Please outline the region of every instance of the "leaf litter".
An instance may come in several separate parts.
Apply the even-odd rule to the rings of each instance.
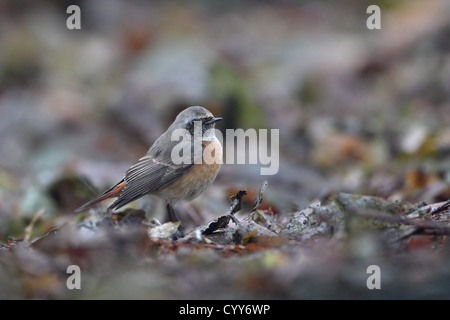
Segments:
[[[51,229],[44,235],[31,239],[32,230],[44,212],[38,212],[24,231],[24,237],[0,244],[0,282],[7,291],[16,292],[18,298],[54,298],[93,297],[109,298],[118,297],[118,293],[97,292],[94,285],[109,287],[105,282],[116,277],[128,268],[151,279],[159,279],[160,284],[133,283],[133,295],[158,298],[187,297],[186,282],[194,281],[196,290],[191,297],[200,298],[211,294],[206,278],[216,285],[227,286],[225,291],[211,297],[251,296],[259,298],[275,297],[277,293],[289,298],[312,297],[306,289],[313,284],[305,279],[311,277],[320,283],[326,278],[330,286],[347,286],[354,287],[360,277],[350,275],[366,261],[376,261],[390,270],[386,278],[395,277],[402,265],[411,270],[410,257],[393,258],[394,254],[417,252],[433,259],[446,259],[442,254],[450,229],[447,224],[449,211],[447,202],[431,205],[394,202],[372,196],[338,193],[323,201],[315,200],[302,209],[281,220],[268,209],[258,209],[268,184],[264,181],[249,213],[243,218],[238,218],[246,192],[242,190],[232,197],[229,211],[215,220],[195,228],[179,239],[174,238],[180,222],[161,223],[155,219],[147,221],[142,210],[129,209],[105,217],[94,214],[77,223],[72,221]],[[79,265],[90,284],[85,285],[85,290],[78,294],[65,287],[66,269],[68,265]],[[316,289],[317,297],[333,297],[320,289]],[[161,288],[160,295],[148,292],[156,286]],[[400,286],[407,288],[412,284],[404,280]],[[422,266],[421,273],[434,279]],[[175,292],[164,286],[172,283]],[[366,293],[361,297],[368,297],[368,291],[356,289]],[[260,293],[261,285],[268,289]],[[327,273],[322,280],[319,273]],[[205,279],[200,279],[200,274],[205,274]],[[355,261],[353,257],[364,257]],[[184,277],[177,272],[185,272]]]

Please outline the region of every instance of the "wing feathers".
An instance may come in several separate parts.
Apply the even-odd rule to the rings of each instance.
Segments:
[[[108,209],[108,211],[117,209],[147,194],[164,187],[175,179],[189,171],[195,162],[194,160],[195,156],[193,151],[193,144],[189,141],[170,141],[161,147],[162,141],[166,140],[160,137],[150,149],[146,155],[141,158],[133,165],[128,169],[122,182],[124,182],[123,188],[114,195],[119,197]],[[186,159],[190,159],[191,164],[173,164],[171,157],[172,149],[177,145],[181,150],[190,150],[191,154],[182,154]]]
[[[190,170],[193,164],[183,165],[185,164],[179,166],[171,165],[155,160],[149,156],[146,156],[142,158],[126,172],[124,180],[125,180],[126,184],[119,196],[119,197],[107,210],[117,209],[137,199],[142,196],[165,186],[178,177]]]

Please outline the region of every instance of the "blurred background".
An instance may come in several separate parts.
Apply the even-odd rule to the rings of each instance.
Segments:
[[[323,199],[337,191],[368,194],[386,198],[430,203],[450,199],[450,98],[450,2],[443,0],[421,1],[170,1],[42,1],[3,1],[0,5],[0,209],[0,242],[11,236],[20,236],[33,215],[41,208],[47,209],[41,233],[54,225],[64,214],[71,220],[75,208],[121,179],[126,169],[144,154],[180,111],[191,105],[201,105],[225,119],[218,124],[218,129],[280,129],[280,170],[275,176],[260,176],[260,165],[223,165],[216,182],[194,203],[180,205],[186,220],[193,226],[224,213],[229,206],[228,198],[241,189],[249,191],[249,207],[262,181],[269,180],[264,202],[275,214],[288,215],[316,198]],[[157,199],[146,197],[134,205],[157,217],[164,217],[164,208]],[[381,7],[381,30],[368,30],[366,7],[375,3]],[[81,8],[81,30],[68,30],[66,8],[73,3]]]

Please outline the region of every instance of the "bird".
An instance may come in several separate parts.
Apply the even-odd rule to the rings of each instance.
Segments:
[[[174,204],[181,200],[192,200],[200,195],[215,179],[220,169],[222,161],[222,146],[215,134],[215,123],[223,119],[219,117],[214,117],[212,113],[202,106],[192,106],[181,111],[166,131],[155,141],[146,154],[142,157],[126,171],[123,178],[117,183],[97,197],[80,206],[75,212],[78,213],[86,210],[109,198],[117,198],[107,209],[107,213],[120,208],[133,201],[146,195],[155,195],[165,199],[168,215],[170,221],[175,222],[180,220],[174,209]]]

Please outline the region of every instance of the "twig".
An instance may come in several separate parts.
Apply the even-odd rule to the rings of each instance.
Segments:
[[[447,200],[447,201],[443,203],[443,204],[438,207],[434,209],[430,212],[430,215],[434,215],[443,211],[447,209],[449,209],[450,205],[450,200]]]
[[[255,200],[251,212],[250,210],[250,214],[252,214],[257,210],[259,206],[262,201],[262,197],[268,185],[268,182],[266,181],[264,181],[261,186],[257,196]]]
[[[31,242],[30,246],[34,246],[37,244],[39,244],[39,242],[52,234],[56,233],[58,231],[63,227],[67,225],[67,223],[64,223],[64,224],[52,228],[46,233],[40,237],[39,237],[35,239]]]
[[[248,216],[245,218],[243,219],[248,221],[251,220],[253,217],[253,215],[256,211],[261,203],[263,199],[263,195],[268,185],[268,181],[264,181],[261,186],[257,196],[255,199],[253,206]]]
[[[230,198],[231,202],[231,205],[229,214],[232,215],[233,215],[240,210],[242,206],[242,202],[243,198],[247,193],[246,191],[242,190],[240,191],[238,191],[238,193]]]
[[[231,202],[231,206],[229,212],[225,215],[224,215],[213,221],[208,224],[206,229],[203,232],[204,235],[208,235],[221,228],[225,228],[228,224],[231,218],[236,225],[240,224],[234,215],[237,212],[241,209],[243,197],[246,195],[246,191],[241,190],[234,196],[230,198]]]
[[[28,243],[30,241],[33,228],[38,219],[45,213],[45,208],[42,208],[34,215],[30,223],[25,229],[24,231],[25,233],[23,241]]]

